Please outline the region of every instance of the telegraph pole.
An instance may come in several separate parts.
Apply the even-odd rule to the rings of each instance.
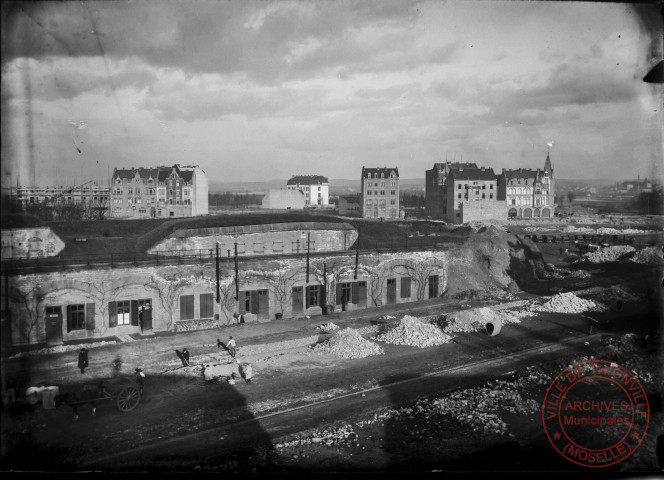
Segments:
[[[307,247],[306,268],[306,283],[309,283],[310,267],[310,232],[308,232],[307,235]]]
[[[219,242],[217,242],[216,245],[216,300],[219,305],[220,301],[220,276],[219,255],[220,250],[219,246]]]
[[[360,231],[358,227],[358,235],[356,251],[355,265],[354,278],[355,279],[357,279],[358,270],[359,262],[359,251],[360,235]]]
[[[237,243],[236,241],[234,245],[235,251],[235,257],[234,261],[235,265],[235,300],[238,301],[239,299],[239,289],[238,268],[238,258],[237,247]]]

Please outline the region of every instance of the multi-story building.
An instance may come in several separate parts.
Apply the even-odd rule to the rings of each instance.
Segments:
[[[498,198],[506,201],[508,218],[549,218],[553,216],[555,207],[554,196],[555,183],[553,170],[549,154],[548,153],[543,170],[522,169],[510,170],[503,169],[502,173],[498,177]]]
[[[477,168],[462,167],[451,169],[444,185],[444,192],[446,199],[446,204],[444,208],[444,215],[447,220],[456,223],[462,223],[496,218],[500,219],[505,218],[505,203],[498,200],[497,178],[492,168],[481,167]]]
[[[425,172],[425,208],[428,216],[437,219],[442,219],[446,218],[446,207],[447,203],[446,192],[446,180],[452,170],[460,168],[479,168],[475,163],[447,162],[441,163],[435,163],[432,169]]]
[[[170,167],[163,166],[148,168],[114,169],[111,183],[111,204],[110,213],[112,217],[120,218],[167,217],[182,217],[204,215],[208,214],[208,181],[205,172],[198,166],[181,166],[177,164]]]
[[[297,190],[302,191],[305,197],[305,207],[315,206],[326,207],[329,205],[329,183],[327,178],[319,175],[300,175],[291,177],[287,182],[287,190]]]
[[[364,218],[400,218],[399,186],[399,175],[397,167],[388,167],[376,168],[362,167],[361,190],[361,216]]]
[[[110,195],[108,186],[100,186],[91,181],[82,185],[70,187],[61,186],[31,187],[22,186],[6,189],[5,192],[10,198],[15,200],[25,206],[29,204],[46,203],[83,203],[98,207],[107,207],[109,202]]]

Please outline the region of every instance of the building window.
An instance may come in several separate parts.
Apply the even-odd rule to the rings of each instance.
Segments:
[[[396,200],[395,199],[391,199],[391,205],[395,205],[396,204]]]
[[[310,306],[318,306],[320,303],[320,285],[310,285],[306,287],[306,308],[310,308]]]
[[[194,318],[194,295],[181,295],[180,298],[180,320],[189,320]]]
[[[493,198],[493,194],[490,194],[490,197],[488,198],[492,199]]]
[[[116,302],[117,324],[120,325],[129,325],[131,322],[131,302],[128,300],[124,301],[120,301]]]
[[[67,305],[67,321],[68,331],[75,330],[81,330],[85,329],[85,304],[79,304],[75,305]]]
[[[381,195],[385,195],[385,190],[381,190],[380,193]]]
[[[482,199],[485,199],[485,195],[486,194],[482,193]]]
[[[403,298],[410,298],[411,296],[411,278],[409,277],[404,277],[402,278],[401,279],[401,292],[400,297]]]
[[[462,189],[462,185],[460,184],[458,184],[458,189]]]
[[[396,191],[395,190],[391,190],[391,195],[396,195]]]
[[[462,198],[462,194],[460,192],[458,195],[458,199],[461,199]]]

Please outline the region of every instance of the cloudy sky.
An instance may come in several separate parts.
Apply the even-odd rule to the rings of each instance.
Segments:
[[[557,178],[628,178],[661,176],[663,103],[662,85],[645,83],[641,79],[661,57],[662,35],[659,6],[599,2],[343,0],[186,0],[115,0],[98,2],[2,2],[2,184],[76,185],[91,180],[105,182],[113,168],[198,163],[213,181],[261,181],[301,174],[320,174],[332,179],[359,179],[362,166],[398,166],[401,178],[422,178],[435,162],[457,159],[495,168],[542,167],[549,148]]]

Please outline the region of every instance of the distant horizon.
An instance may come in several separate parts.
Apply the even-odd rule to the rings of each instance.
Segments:
[[[494,168],[543,168],[548,151],[558,177],[592,180],[598,173],[607,178],[621,178],[627,170],[642,172],[642,177],[662,178],[664,110],[661,106],[661,85],[642,81],[663,54],[660,5],[647,3],[454,0],[361,0],[357,1],[223,0],[171,1],[135,0],[79,2],[2,1],[2,110],[1,177],[3,186],[81,184],[92,179],[105,186],[113,169],[137,165],[199,164],[212,182],[248,182],[265,175],[318,172],[329,178],[360,177],[361,166],[397,166],[404,181],[422,178],[435,162],[468,161]]]

